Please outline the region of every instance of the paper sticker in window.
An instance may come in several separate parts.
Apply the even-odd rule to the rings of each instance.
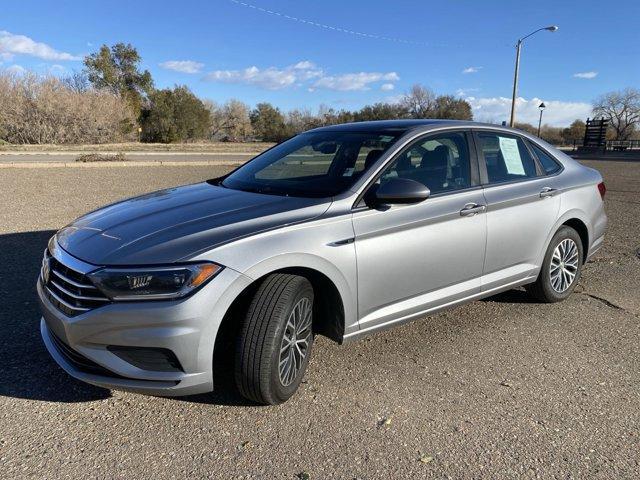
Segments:
[[[508,174],[525,175],[525,172],[522,160],[519,151],[517,139],[503,137],[499,137],[499,144]]]

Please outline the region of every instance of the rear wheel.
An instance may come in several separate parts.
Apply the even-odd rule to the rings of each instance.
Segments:
[[[269,404],[276,404],[284,402],[294,394],[300,383],[307,367],[313,342],[313,288],[306,278],[288,274],[274,274],[266,277],[257,290],[250,304],[238,341],[236,353],[236,366],[235,375],[237,387],[243,396],[258,403]]]
[[[540,301],[551,303],[564,300],[572,293],[580,278],[583,258],[583,245],[579,235],[572,227],[562,226],[552,239],[547,250],[541,270],[535,283],[526,286],[527,291]]]

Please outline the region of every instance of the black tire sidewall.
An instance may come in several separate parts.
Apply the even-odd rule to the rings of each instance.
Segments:
[[[281,383],[279,375],[279,366],[280,348],[285,329],[289,316],[298,302],[305,297],[309,299],[313,308],[314,295],[313,290],[309,282],[303,279],[296,287],[295,294],[291,296],[286,308],[282,310],[280,314],[274,323],[275,328],[270,334],[274,340],[271,345],[269,363],[269,384],[267,389],[277,402],[284,402],[296,392],[304,376],[311,354],[314,338],[312,333],[307,353],[304,359],[301,367],[294,381],[290,385],[285,386]]]

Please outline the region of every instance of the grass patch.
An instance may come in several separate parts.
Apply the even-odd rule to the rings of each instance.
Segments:
[[[272,143],[258,142],[235,143],[229,142],[199,142],[166,144],[133,142],[125,143],[99,144],[61,144],[19,145],[0,142],[0,151],[36,152],[85,152],[89,153],[100,152],[111,152],[115,153],[122,152],[192,152],[211,153],[215,152],[230,153],[259,153],[274,145]]]
[[[92,153],[79,155],[76,159],[76,162],[86,163],[93,162],[122,162],[127,160],[126,156],[122,153],[108,154]]]

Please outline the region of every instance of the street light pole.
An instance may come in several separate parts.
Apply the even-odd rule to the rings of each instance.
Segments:
[[[543,101],[539,106],[538,108],[540,109],[539,123],[538,127],[537,136],[540,137],[541,127],[542,116],[543,112],[546,107],[546,106]]]
[[[516,58],[514,78],[511,109],[510,117],[510,121],[509,125],[513,128],[515,124],[515,108],[517,93],[519,74],[520,57],[522,44],[525,39],[531,36],[540,31],[545,30],[552,32],[558,31],[558,26],[552,25],[553,26],[544,27],[540,28],[525,36],[519,39],[518,40],[516,46]]]
[[[509,127],[513,128],[515,124],[515,106],[517,94],[517,90],[519,73],[520,55],[521,51],[522,39],[519,39],[516,46],[516,55],[515,70],[513,87],[510,120]]]

